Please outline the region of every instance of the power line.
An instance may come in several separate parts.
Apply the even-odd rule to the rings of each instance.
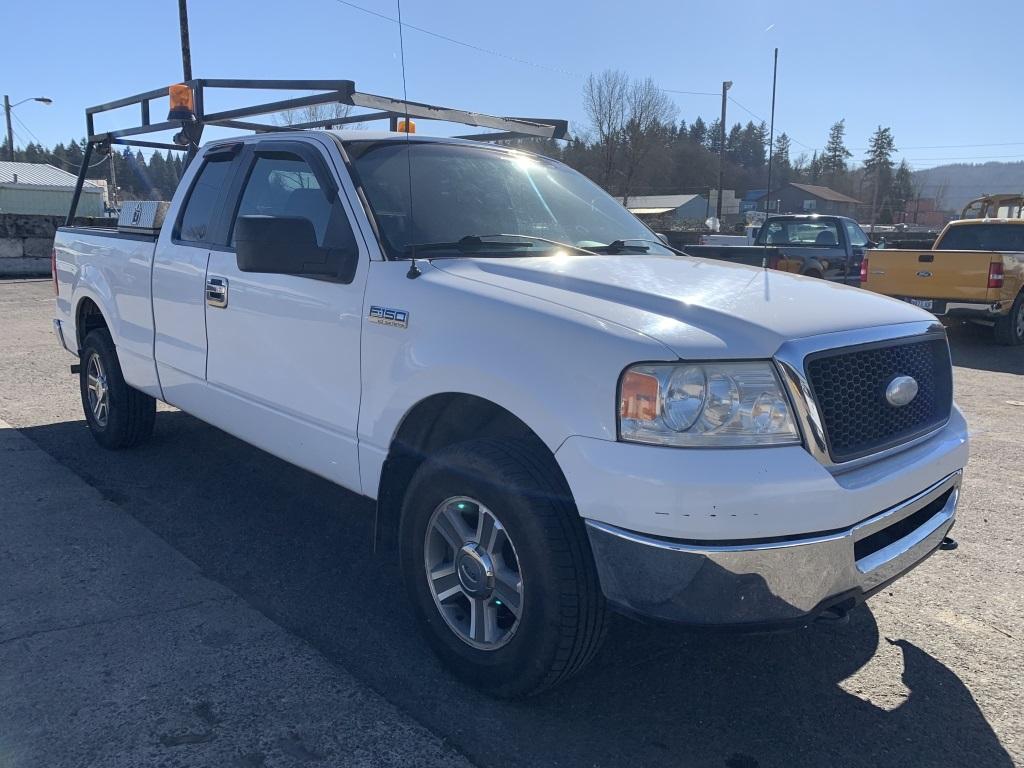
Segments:
[[[339,4],[392,23],[400,24],[405,28],[478,52],[504,59],[517,63],[583,80],[586,76],[581,73],[566,69],[537,62],[464,41],[439,32],[415,25],[384,13],[368,8],[347,0],[334,0]],[[659,90],[668,93],[683,95],[706,96],[718,96],[718,92],[700,91],[663,88],[659,86]]]
[[[35,139],[36,143],[42,145],[42,143],[39,139],[34,133],[21,119],[17,114],[12,111],[11,116]]]
[[[729,101],[762,123],[767,122],[765,119],[742,104],[733,97],[729,96]],[[798,140],[787,133],[787,135],[791,142],[809,150],[816,151],[820,148],[810,146]]]
[[[386,21],[390,22],[452,44],[524,65],[560,74],[578,79],[585,79],[584,75],[578,72],[544,64],[464,41],[436,31],[408,23],[385,13],[368,8],[348,0],[334,0],[339,4]],[[718,97],[719,92],[675,89],[657,86],[662,92],[680,95]],[[728,100],[761,122],[766,122],[764,118],[758,115],[730,96]],[[792,143],[811,151],[816,151],[820,148],[810,146],[787,134]]]
[[[335,0],[335,2],[359,11],[402,26],[432,37],[476,51],[525,65],[577,78],[583,78],[581,74],[572,71],[535,62],[454,38],[444,34],[405,22],[401,22],[395,17],[376,11],[346,0]]]
[[[904,147],[901,151],[908,150],[937,149],[953,149],[962,148],[985,147],[1020,146],[1024,145],[1024,142],[1004,142],[1000,143],[961,144],[941,145],[931,145]],[[863,147],[859,148],[853,148],[854,151],[866,151],[870,149],[869,147]]]
[[[36,143],[50,154],[50,159],[62,164],[66,167],[76,171],[80,168],[52,155],[52,151],[47,148],[39,138],[20,117],[12,112],[12,117],[34,138]],[[94,168],[107,160],[109,156],[103,156],[96,162],[90,165],[89,168]],[[22,141],[16,132],[15,135],[21,143]]]
[[[972,156],[946,157],[903,158],[908,162],[957,161],[982,160],[1015,159],[1024,158],[1023,154],[1016,154],[1014,155],[994,155]]]

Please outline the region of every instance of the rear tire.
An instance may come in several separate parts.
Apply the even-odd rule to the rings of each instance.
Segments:
[[[1022,291],[1015,300],[1008,315],[998,318],[995,323],[994,330],[995,341],[999,344],[1009,346],[1017,346],[1024,345],[1024,291]]]
[[[562,477],[540,447],[526,441],[483,439],[452,446],[427,459],[415,474],[405,495],[400,526],[400,561],[403,578],[421,628],[435,652],[452,672],[494,696],[508,698],[534,695],[578,673],[594,656],[605,634],[607,614],[585,529]],[[482,567],[473,553],[490,540],[494,559],[481,555],[492,568]],[[483,573],[492,574],[493,592],[476,588]],[[490,624],[475,632],[474,615],[489,617]],[[438,526],[441,512],[455,518],[455,526]],[[462,570],[468,559],[470,571]]]
[[[155,421],[156,406],[154,398],[130,387],[124,380],[114,344],[108,330],[102,328],[90,332],[85,338],[80,360],[80,388],[84,413],[92,435],[101,446],[108,449],[119,449],[136,446],[152,435]]]

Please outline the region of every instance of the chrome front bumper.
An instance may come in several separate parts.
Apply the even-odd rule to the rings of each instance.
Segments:
[[[610,603],[629,614],[696,625],[752,626],[798,624],[836,606],[852,607],[929,556],[938,547],[954,523],[962,474],[959,470],[915,496],[849,528],[810,536],[730,543],[686,542],[649,537],[589,519],[586,523],[603,590]]]

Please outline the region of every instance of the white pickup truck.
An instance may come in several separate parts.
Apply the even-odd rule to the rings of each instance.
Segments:
[[[678,255],[595,184],[558,162],[505,147],[471,141],[362,131],[294,131],[209,142],[191,162],[158,234],[66,226],[55,241],[56,335],[76,357],[85,416],[99,445],[114,449],[137,445],[154,429],[155,400],[164,401],[277,456],[377,501],[378,541],[395,546],[409,597],[427,639],[451,668],[497,696],[535,693],[580,670],[597,650],[610,608],[641,617],[695,625],[779,627],[837,618],[941,547],[953,522],[968,445],[966,422],[952,400],[951,362],[945,333],[931,315],[905,303],[853,288],[775,271]]]

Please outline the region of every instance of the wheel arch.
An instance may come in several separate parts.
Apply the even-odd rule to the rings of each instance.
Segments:
[[[825,270],[822,264],[817,259],[811,258],[807,258],[803,264],[800,275],[814,277],[820,279],[824,277]]]
[[[110,326],[98,303],[89,295],[81,296],[76,305],[74,314],[75,322],[75,335],[77,347],[76,351],[80,351],[88,334],[94,330],[101,328],[105,328],[112,333]]]
[[[406,412],[395,432],[382,468],[378,485],[375,530],[375,541],[378,548],[393,551],[397,542],[397,532],[403,498],[410,482],[417,469],[430,454],[449,446],[475,438],[485,437],[524,440],[533,445],[545,461],[549,461],[564,483],[565,479],[551,450],[532,428],[508,409],[484,397],[460,392],[445,392],[431,395],[419,401]]]

